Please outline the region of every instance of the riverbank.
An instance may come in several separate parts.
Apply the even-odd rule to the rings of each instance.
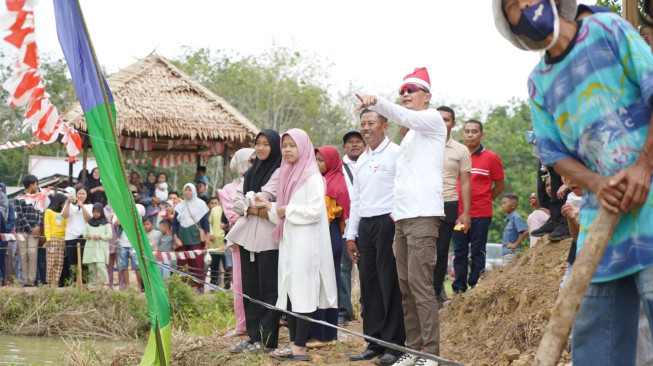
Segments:
[[[134,291],[99,290],[91,292],[85,291],[81,293],[74,287],[62,288],[41,287],[29,288],[8,286],[0,288],[0,334],[24,336],[52,336],[70,338],[81,338],[143,340],[150,334],[150,320],[144,294]],[[231,296],[220,292],[199,296],[176,276],[172,276],[167,284],[168,295],[171,307],[171,319],[176,329],[198,335],[208,335],[235,324]]]

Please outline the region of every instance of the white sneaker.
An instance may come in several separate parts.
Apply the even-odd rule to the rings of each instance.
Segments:
[[[408,353],[405,353],[395,361],[396,362],[391,365],[394,366],[413,366],[415,361],[415,360],[419,358]]]
[[[438,366],[438,362],[432,360],[428,360],[424,358],[420,357],[416,357],[416,358],[413,365],[416,366]]]

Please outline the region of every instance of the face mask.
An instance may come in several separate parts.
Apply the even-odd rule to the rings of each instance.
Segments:
[[[543,0],[538,3],[522,10],[522,14],[517,25],[511,27],[516,34],[523,35],[534,41],[538,42],[542,41],[551,34],[554,33],[554,39],[547,48],[551,47],[557,41],[559,28],[558,23],[557,7],[553,6],[553,0]]]

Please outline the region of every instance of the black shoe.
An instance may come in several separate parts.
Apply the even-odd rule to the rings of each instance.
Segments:
[[[349,357],[350,361],[356,361],[371,360],[383,354],[383,352],[370,349],[366,349],[361,355],[350,355]]]
[[[396,356],[391,354],[386,353],[378,359],[374,361],[375,366],[376,365],[384,365],[382,366],[388,365],[392,365],[396,362],[397,358]]]
[[[559,222],[555,229],[549,235],[549,240],[554,241],[558,241],[570,238],[570,234],[568,226],[568,224],[565,220],[561,220],[563,221]]]
[[[558,223],[553,219],[550,217],[541,227],[531,232],[530,235],[534,237],[540,237],[546,234],[549,234],[554,231]]]

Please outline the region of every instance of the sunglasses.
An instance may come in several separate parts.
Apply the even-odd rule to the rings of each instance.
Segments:
[[[257,158],[251,158],[250,160],[249,158],[249,163],[251,164],[255,164],[254,163],[256,159]]]
[[[415,93],[421,90],[425,92],[426,93],[427,91],[423,89],[416,85],[412,84],[408,84],[403,86],[399,89],[399,95],[403,96],[407,91],[410,95],[411,94]]]

